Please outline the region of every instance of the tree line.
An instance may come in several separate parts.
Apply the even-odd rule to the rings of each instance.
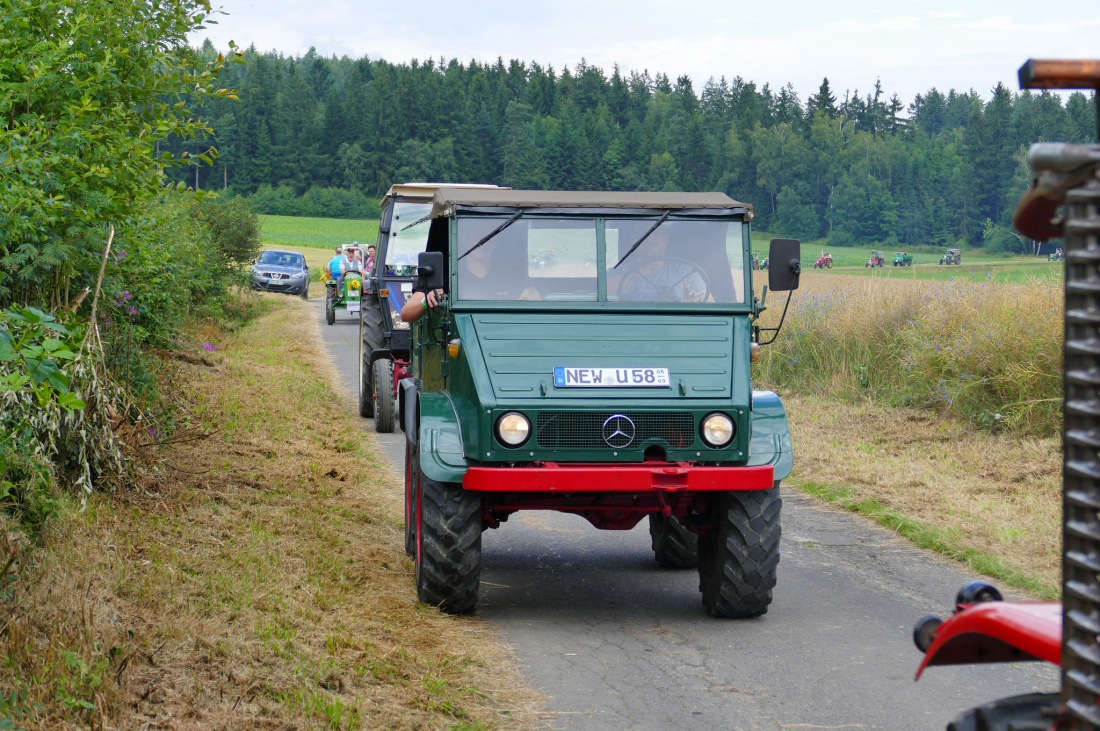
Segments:
[[[1091,100],[1083,94],[1015,93],[998,83],[987,100],[975,91],[929,89],[907,104],[877,83],[868,93],[835,91],[827,79],[803,101],[790,83],[778,90],[738,77],[707,80],[698,92],[690,77],[602,69],[584,62],[558,70],[533,62],[388,61],[255,52],[247,52],[247,63],[225,67],[218,84],[239,91],[240,104],[224,98],[204,99],[200,111],[217,131],[215,164],[175,174],[189,184],[251,196],[268,210],[292,199],[327,189],[335,212],[365,210],[347,200],[376,201],[392,183],[419,180],[494,183],[518,188],[646,190],[719,190],[756,206],[757,228],[803,239],[827,239],[830,245],[969,245],[1021,250],[1026,243],[1008,230],[1012,206],[1026,186],[1025,147],[1038,140],[1092,141],[1095,121]],[[199,153],[205,147],[174,139],[171,151]],[[211,59],[218,53],[208,41],[196,52]]]

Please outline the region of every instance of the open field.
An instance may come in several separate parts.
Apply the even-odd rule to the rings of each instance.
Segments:
[[[332,252],[336,246],[358,241],[362,245],[374,244],[377,240],[379,223],[377,219],[356,220],[260,215],[262,230],[261,236],[264,246],[270,248],[285,248],[295,250],[306,248],[323,249]]]
[[[118,495],[93,495],[86,511],[64,515],[22,567],[18,583],[5,585],[7,615],[0,626],[0,728],[480,729],[533,727],[539,696],[525,689],[507,649],[478,620],[450,617],[417,603],[411,564],[402,550],[402,486],[361,426],[353,405],[338,397],[310,305],[296,298],[258,294],[269,313],[233,335],[213,327],[193,332],[193,342],[167,360],[163,379],[190,402],[178,414],[181,428],[160,451],[151,448],[148,481]]]

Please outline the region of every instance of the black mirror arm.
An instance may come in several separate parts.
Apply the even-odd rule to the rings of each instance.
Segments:
[[[793,290],[788,290],[788,294],[781,317],[780,322],[776,327],[766,328],[757,326],[755,329],[756,333],[755,340],[759,346],[769,345],[777,339],[779,332],[782,328],[789,306],[793,294]],[[760,332],[768,332],[773,333],[771,338],[765,342],[760,341]]]

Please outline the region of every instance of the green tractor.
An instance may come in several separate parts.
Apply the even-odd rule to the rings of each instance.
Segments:
[[[939,265],[961,265],[961,250],[957,248],[949,248],[939,261]]]
[[[358,321],[360,317],[361,305],[364,289],[364,273],[357,271],[348,271],[338,280],[330,278],[325,280],[326,292],[325,309],[327,325],[335,324],[337,310],[343,310],[352,315]]]
[[[904,266],[905,267],[911,267],[913,262],[913,256],[902,252],[896,252],[893,262],[894,267]]]
[[[478,601],[484,529],[498,528],[519,510],[553,510],[585,517],[596,529],[629,530],[647,518],[656,562],[669,567],[698,568],[704,607],[712,616],[742,618],[764,615],[770,605],[779,560],[780,482],[790,474],[793,460],[787,415],[777,394],[753,389],[751,363],[781,328],[760,325],[767,292],[754,296],[750,227],[752,207],[719,193],[652,193],[497,190],[441,187],[434,194],[426,251],[419,256],[416,291],[438,293],[412,326],[410,374],[399,382],[400,426],[405,435],[406,550],[415,562],[418,599],[450,613],[474,612]],[[777,238],[770,247],[769,287],[773,292],[797,289],[801,269],[799,241]]]

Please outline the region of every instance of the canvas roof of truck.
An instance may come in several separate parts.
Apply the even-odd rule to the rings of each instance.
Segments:
[[[589,208],[679,210],[728,210],[741,209],[751,215],[752,206],[732,199],[723,193],[588,191],[555,191],[441,187],[435,191],[432,216],[437,217],[451,216],[458,207],[476,208],[481,207],[582,209]]]
[[[396,195],[414,197],[432,198],[436,190],[442,187],[455,188],[483,188],[495,190],[503,189],[498,186],[487,184],[465,184],[421,182],[414,182],[402,184],[393,184],[382,200]]]

